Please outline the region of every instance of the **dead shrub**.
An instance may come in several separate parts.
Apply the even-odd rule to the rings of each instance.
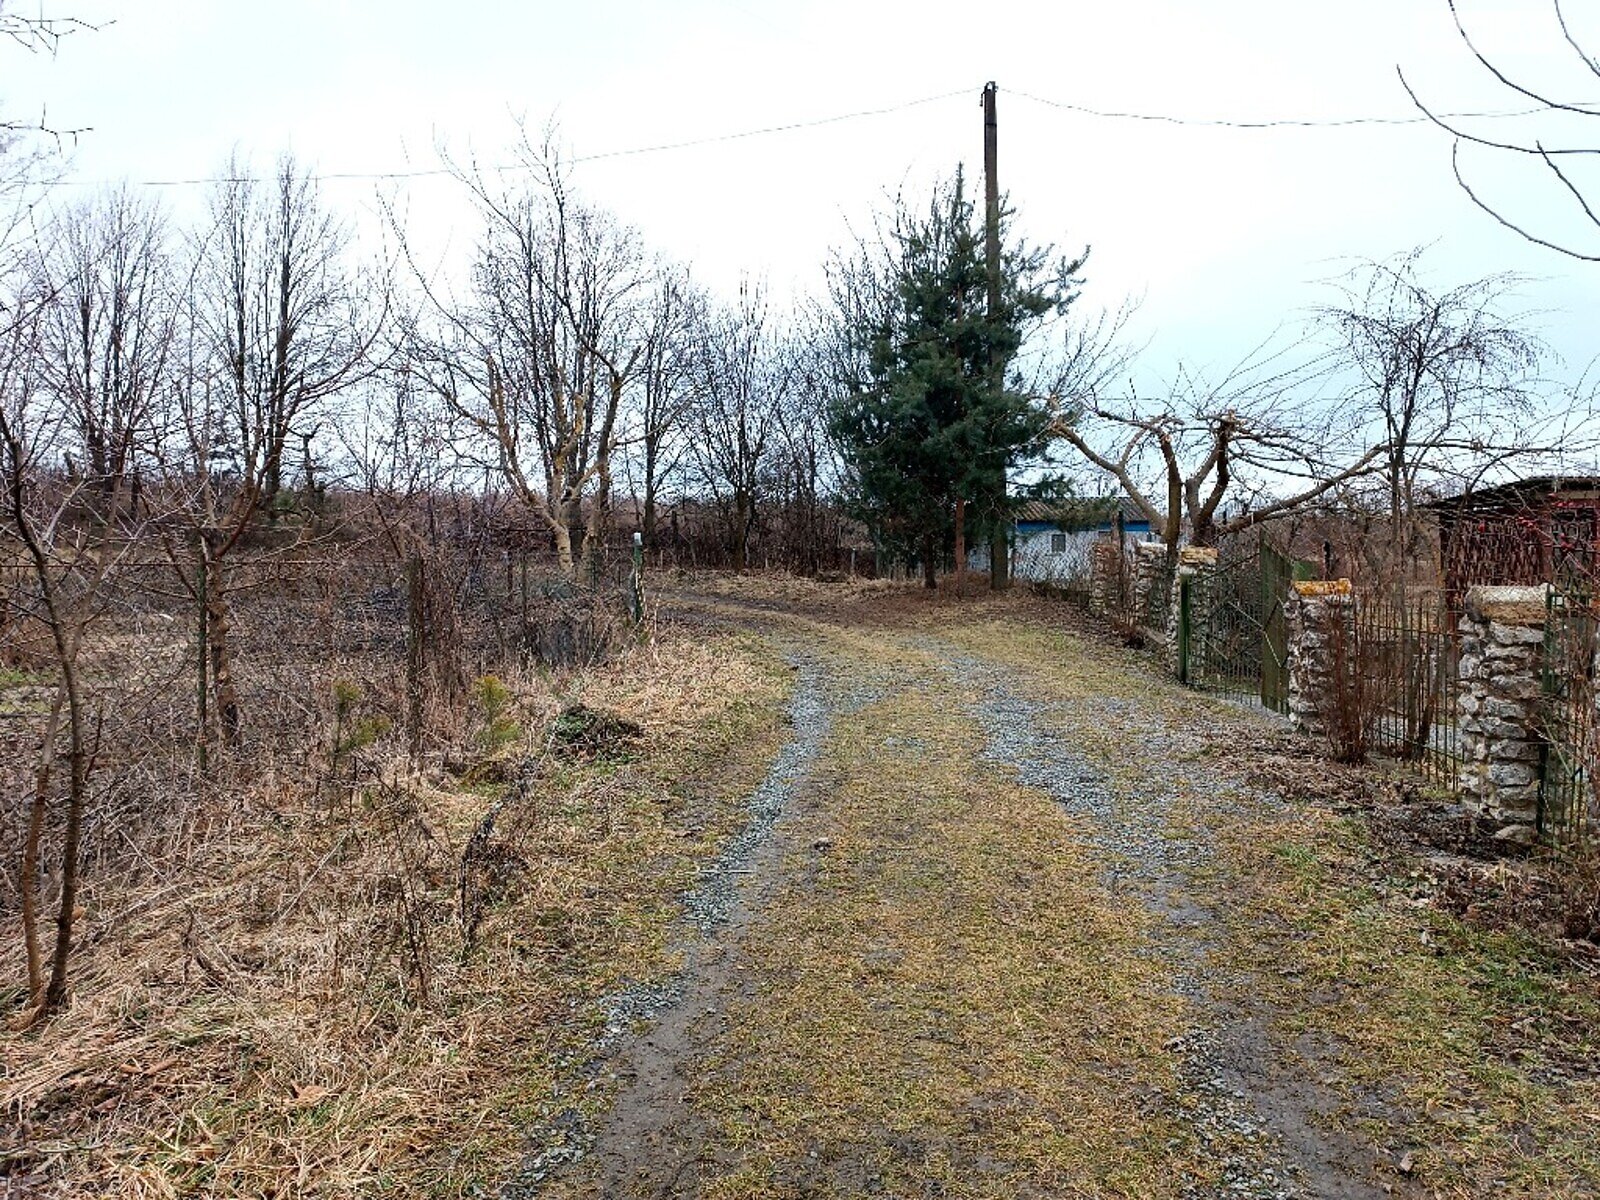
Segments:
[[[1559,909],[1558,913],[1563,933],[1567,938],[1600,944],[1600,849],[1591,844],[1566,852],[1558,860],[1555,871]]]
[[[606,660],[626,635],[623,600],[602,591],[585,592],[570,580],[553,578],[544,584],[538,607],[529,612],[523,627],[523,648],[527,656],[548,668],[561,669],[596,665]]]
[[[642,726],[615,713],[578,703],[563,709],[550,726],[550,743],[553,749],[569,756],[589,759],[621,757],[645,734]]]

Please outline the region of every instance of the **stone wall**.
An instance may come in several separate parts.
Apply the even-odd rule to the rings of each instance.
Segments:
[[[1089,608],[1092,613],[1103,616],[1115,606],[1120,607],[1122,598],[1118,595],[1121,585],[1122,549],[1115,536],[1098,538],[1090,548],[1090,575]]]
[[[1326,741],[1337,759],[1359,758],[1362,749],[1359,669],[1353,588],[1349,579],[1326,581],[1303,581],[1294,583],[1284,604],[1287,637],[1289,718],[1295,731]]]
[[[1496,837],[1528,845],[1536,840],[1543,741],[1538,726],[1544,628],[1548,613],[1549,586],[1479,587],[1468,589],[1460,630],[1460,654],[1457,691],[1458,725],[1462,763],[1460,784],[1463,803],[1502,824]]]

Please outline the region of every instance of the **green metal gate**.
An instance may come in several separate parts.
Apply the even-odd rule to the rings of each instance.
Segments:
[[[1281,554],[1263,540],[1260,547],[1262,624],[1261,690],[1260,697],[1264,705],[1281,713],[1287,713],[1289,676],[1288,659],[1288,635],[1285,604],[1294,581],[1313,579],[1315,570],[1312,564]]]
[[[1294,580],[1313,578],[1313,565],[1283,555],[1262,540],[1254,546],[1236,548],[1234,553],[1221,555],[1215,568],[1200,572],[1187,581],[1185,603],[1180,605],[1179,650],[1180,680],[1199,689],[1258,700],[1265,706],[1279,712],[1287,712],[1288,692],[1287,632],[1283,608]]]

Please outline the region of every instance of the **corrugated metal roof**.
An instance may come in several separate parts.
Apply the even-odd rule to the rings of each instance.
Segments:
[[[1542,497],[1571,492],[1593,493],[1600,490],[1600,476],[1586,475],[1541,475],[1492,486],[1468,490],[1456,495],[1427,502],[1418,507],[1430,510],[1473,509],[1494,507],[1534,497]]]

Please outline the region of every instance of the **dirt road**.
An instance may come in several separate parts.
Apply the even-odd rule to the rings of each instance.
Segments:
[[[795,666],[791,739],[751,798],[749,823],[684,901],[681,971],[612,1000],[592,1074],[612,1094],[608,1114],[583,1131],[540,1131],[509,1195],[637,1197],[1292,1197],[1592,1193],[1597,1173],[1586,1121],[1597,1085],[1575,1065],[1517,1059],[1492,1044],[1502,1020],[1550,1003],[1556,978],[1525,964],[1516,990],[1476,992],[1490,946],[1380,878],[1395,867],[1371,854],[1360,822],[1327,803],[1327,787],[1288,796],[1262,764],[1324,777],[1332,769],[1296,754],[1277,721],[1164,682],[1152,663],[1029,605],[849,604],[737,592],[670,597],[671,619],[759,629]]]

